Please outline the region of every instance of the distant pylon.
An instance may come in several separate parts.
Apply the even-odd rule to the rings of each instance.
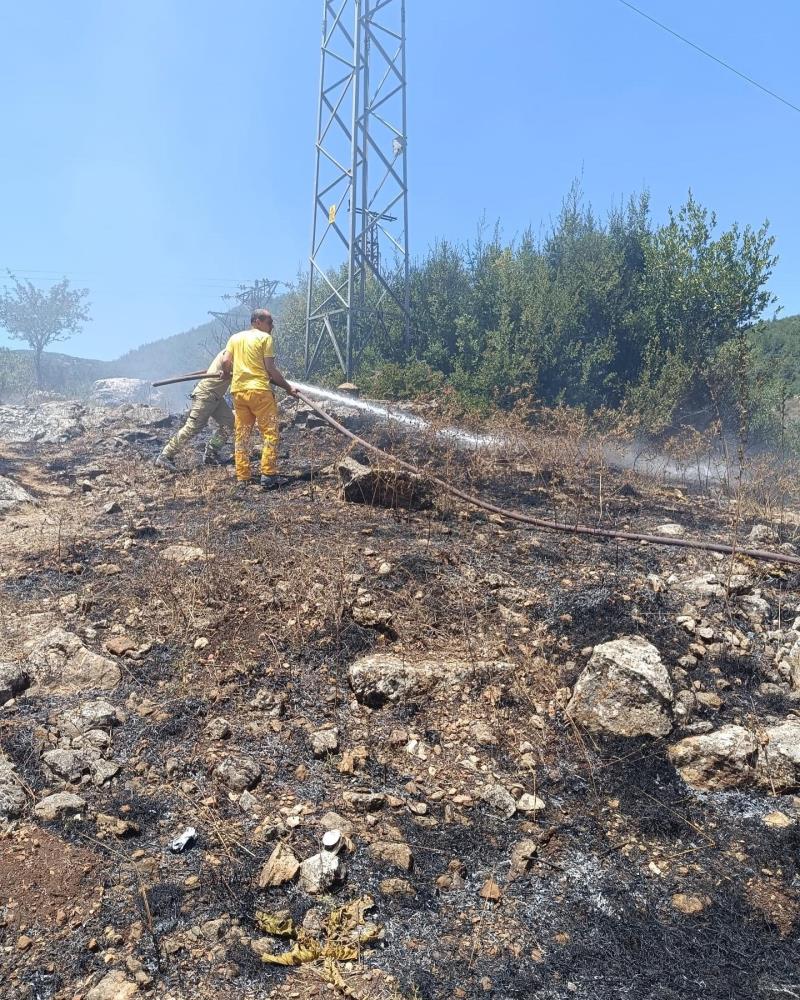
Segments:
[[[278,280],[264,279],[258,279],[250,285],[238,284],[236,292],[223,295],[222,298],[227,301],[235,301],[238,305],[230,307],[226,312],[216,311],[208,311],[210,315],[223,325],[230,335],[241,329],[246,319],[249,323],[249,315],[255,308],[265,308],[271,303],[279,286],[287,283]]]
[[[249,324],[252,311],[257,308],[265,308],[270,305],[280,285],[288,286],[286,282],[264,278],[257,279],[250,285],[240,283],[235,292],[223,295],[223,300],[236,303],[224,311],[209,310],[209,314],[222,326],[222,335],[216,335],[216,342],[223,346],[228,338]]]
[[[383,325],[385,308],[393,302],[403,325],[404,339],[408,344],[410,322],[408,224],[405,0],[323,0],[323,15],[312,232],[306,309],[305,366],[307,375],[317,363],[323,343],[329,338],[345,377],[349,379],[375,327]]]

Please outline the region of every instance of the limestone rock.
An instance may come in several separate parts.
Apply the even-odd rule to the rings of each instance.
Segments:
[[[765,733],[766,739],[759,756],[758,783],[764,790],[785,793],[796,791],[800,786],[800,718],[790,718],[779,724],[768,728]]]
[[[538,846],[537,842],[531,839],[524,839],[515,843],[511,850],[510,857],[510,875],[514,878],[518,877],[526,872],[529,868],[538,851]]]
[[[141,828],[137,823],[109,814],[100,813],[95,818],[98,833],[114,836],[120,839],[137,835],[141,832]]]
[[[0,752],[0,819],[13,819],[22,815],[26,804],[26,796],[21,783],[17,777],[13,764]]]
[[[413,860],[411,850],[408,845],[402,842],[388,841],[377,841],[369,845],[368,851],[371,856],[381,863],[399,868],[407,872],[411,870]]]
[[[82,704],[79,708],[67,711],[58,716],[56,721],[59,729],[63,735],[73,739],[82,736],[88,740],[89,733],[108,730],[124,721],[124,715],[114,706],[103,699],[96,699]],[[101,744],[98,738],[95,743]]]
[[[346,791],[343,795],[344,802],[357,811],[362,812],[373,812],[382,809],[386,803],[386,798],[384,794],[361,791]]]
[[[298,859],[287,845],[279,843],[275,848],[262,869],[258,881],[259,888],[267,888],[281,885],[292,880],[297,873],[300,866]]]
[[[319,757],[324,757],[337,751],[339,746],[338,729],[334,728],[314,731],[309,738],[314,756]]]
[[[89,397],[89,402],[96,405],[109,406],[118,406],[132,403],[151,404],[159,402],[162,398],[162,392],[157,388],[153,388],[150,382],[142,379],[122,377],[113,377],[95,381]]]
[[[478,720],[470,726],[470,733],[471,737],[478,745],[487,746],[493,746],[498,744],[497,735],[493,728],[483,721]]]
[[[379,653],[360,657],[350,667],[348,673],[350,684],[358,700],[373,707],[378,707],[387,702],[399,702],[420,697],[426,694],[438,685],[461,678],[470,670],[470,663],[454,660],[423,660],[417,661],[405,660],[396,655]]]
[[[480,897],[488,902],[499,902],[502,897],[502,891],[499,885],[492,879],[487,879],[483,884],[478,894]]]
[[[338,830],[346,837],[352,836],[354,830],[352,823],[336,812],[331,811],[326,813],[321,817],[320,824],[325,831]]]
[[[775,531],[767,525],[761,524],[754,524],[747,538],[748,546],[753,547],[774,546],[778,541],[778,537]]]
[[[76,437],[84,431],[83,419],[86,413],[86,408],[75,402],[49,401],[30,406],[0,406],[0,438],[3,442],[22,443],[35,441],[45,443],[57,443]]]
[[[669,537],[681,537],[685,535],[685,530],[683,526],[673,522],[669,522],[658,526],[655,530],[659,534]]]
[[[70,817],[84,811],[86,807],[86,801],[79,796],[69,792],[60,792],[48,796],[38,802],[35,806],[34,811],[37,818],[46,821],[53,821]]]
[[[123,656],[128,653],[134,651],[137,647],[136,642],[124,635],[110,637],[105,644],[106,651],[117,656]]]
[[[181,564],[186,564],[205,561],[213,557],[200,547],[182,544],[173,544],[160,550],[160,554],[164,559]]]
[[[60,628],[55,628],[39,639],[27,645],[29,650],[28,661],[39,686],[46,688],[56,688],[65,693],[78,692],[94,689],[110,690],[117,686],[121,678],[120,668],[112,660],[88,650],[77,636]]]
[[[251,789],[257,785],[261,776],[261,768],[255,760],[246,756],[227,757],[215,768],[214,775],[224,784],[234,791],[240,792]]]
[[[205,727],[205,731],[209,738],[213,740],[222,740],[226,739],[231,735],[232,731],[231,727],[228,721],[222,717],[218,717],[209,721]]]
[[[791,827],[794,822],[791,818],[781,811],[774,811],[767,814],[762,817],[762,823],[766,826],[773,829],[785,829]]]
[[[140,993],[138,984],[128,979],[121,970],[114,970],[108,974],[86,994],[86,1000],[131,1000]]]
[[[352,502],[392,508],[419,509],[429,509],[432,505],[432,490],[430,482],[422,476],[404,470],[372,467],[363,464],[351,457],[347,457],[338,463],[338,471],[345,499]]]
[[[680,588],[689,593],[700,596],[713,597],[725,597],[725,587],[718,579],[715,574],[709,573],[705,573],[692,577],[683,579],[679,583]]]
[[[0,511],[7,511],[23,503],[35,503],[34,498],[24,489],[7,477],[0,476]]]
[[[758,757],[758,745],[753,735],[741,726],[729,725],[709,733],[688,737],[669,748],[667,752],[669,758],[687,784],[697,789],[709,791],[716,791],[743,787],[754,782]]]
[[[517,801],[516,806],[519,811],[524,813],[533,812],[540,812],[545,809],[546,805],[545,801],[537,795],[527,793],[523,793]]]
[[[789,677],[792,691],[800,691],[800,639],[798,639],[791,648],[787,657],[787,661],[789,666]]]
[[[406,879],[395,877],[382,879],[379,884],[379,888],[382,894],[388,896],[398,896],[402,895],[413,896],[417,894],[414,888]]]
[[[517,808],[515,800],[508,790],[498,784],[489,784],[482,787],[479,791],[479,797],[494,809],[507,818],[511,818],[515,813]]]
[[[28,671],[23,665],[15,663],[0,662],[0,706],[27,690],[30,684],[30,675]]]
[[[300,865],[299,871],[300,885],[308,894],[317,894],[326,891],[342,878],[341,863],[338,856],[325,850],[309,858]]]
[[[676,910],[685,915],[690,916],[700,913],[710,905],[711,901],[708,896],[703,896],[681,893],[677,893],[672,896],[672,905]]]
[[[117,762],[100,759],[89,762],[93,785],[100,787],[108,781],[114,778],[121,771],[121,767]]]
[[[576,683],[567,710],[572,719],[589,731],[631,737],[648,735],[655,737],[667,735],[672,727],[673,690],[668,673],[655,646],[638,636],[629,636],[598,645]]]
[[[89,770],[89,763],[83,755],[72,750],[54,749],[43,753],[42,760],[49,770],[66,781],[73,783],[80,783],[81,776]]]

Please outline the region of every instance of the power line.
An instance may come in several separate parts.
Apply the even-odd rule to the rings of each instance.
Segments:
[[[705,56],[773,98],[800,114],[800,107],[794,104],[734,67],[664,24],[626,0],[618,0],[620,3]]]

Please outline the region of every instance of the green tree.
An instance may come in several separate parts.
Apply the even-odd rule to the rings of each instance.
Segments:
[[[639,350],[644,360],[640,379],[630,396],[634,406],[650,418],[654,431],[668,427],[677,415],[694,414],[708,406],[711,383],[719,366],[723,371],[738,354],[729,346],[750,331],[775,299],[766,287],[777,259],[772,253],[774,242],[766,223],[756,230],[747,225],[743,230],[735,224],[715,238],[716,218],[690,195],[678,213],[671,211],[668,223],[657,228],[644,243],[644,269],[639,290]]]
[[[42,354],[50,344],[68,339],[82,329],[82,324],[90,320],[88,299],[89,289],[72,289],[66,277],[45,291],[37,288],[28,280],[21,281],[9,271],[8,276],[12,284],[10,288],[5,286],[0,297],[0,324],[12,339],[26,342],[33,351],[37,386],[42,386]]]

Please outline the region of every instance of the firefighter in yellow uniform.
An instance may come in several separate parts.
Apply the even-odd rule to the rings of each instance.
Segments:
[[[251,329],[238,332],[229,339],[223,355],[223,370],[232,374],[231,390],[234,403],[235,431],[235,460],[237,487],[245,487],[252,481],[249,449],[253,426],[257,425],[263,440],[259,485],[268,490],[282,485],[287,481],[277,475],[278,431],[278,417],[277,406],[271,385],[278,385],[292,395],[297,395],[297,390],[286,381],[275,361],[272,333],[273,317],[266,309],[257,309],[251,315]]]

